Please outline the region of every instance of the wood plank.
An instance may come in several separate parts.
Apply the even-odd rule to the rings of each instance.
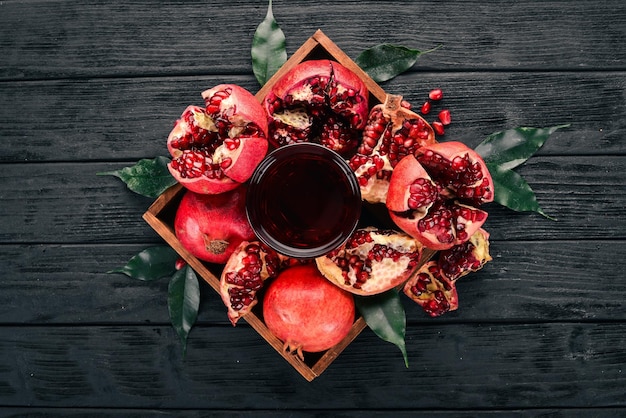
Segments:
[[[361,334],[328,369],[323,375],[311,383],[307,382],[249,328],[203,327],[192,332],[184,361],[172,329],[160,326],[58,327],[0,327],[0,403],[5,405],[37,407],[138,408],[201,408],[238,410],[313,409],[341,410],[355,408],[355,393],[359,394],[357,408],[382,410],[437,409],[444,405],[460,409],[581,408],[626,407],[623,388],[626,383],[626,352],[614,349],[626,343],[626,326],[622,324],[561,323],[526,325],[483,323],[466,325],[409,326],[407,344],[410,366],[407,370],[397,348],[381,341],[370,332]]]
[[[415,3],[386,3],[383,8],[377,1],[341,2],[326,1],[274,4],[274,15],[285,33],[290,54],[319,28],[352,57],[375,44],[387,42],[424,50],[440,45],[444,48],[421,59],[416,69],[449,69],[453,70],[506,68],[517,69],[623,69],[626,56],[624,49],[626,9],[622,0],[595,2],[592,7],[586,1],[512,1],[493,3],[474,1],[453,1],[442,7],[436,0]],[[250,73],[249,53],[253,32],[266,14],[267,1],[217,1],[202,9],[193,3],[136,1],[131,4],[104,3],[95,0],[80,2],[39,0],[26,2],[4,2],[0,23],[0,53],[3,57],[0,79],[165,74]]]
[[[422,325],[455,322],[511,321],[515,322],[558,321],[626,321],[626,285],[620,276],[626,269],[626,258],[617,256],[607,263],[607,254],[626,254],[626,241],[594,241],[532,242],[491,241],[491,253],[494,259],[480,271],[460,280],[457,285],[460,309],[433,320],[407,298],[402,297],[408,322]],[[169,324],[167,305],[167,278],[151,283],[141,282],[119,274],[105,274],[110,270],[125,264],[130,257],[148,246],[139,244],[114,244],[110,245],[0,245],[0,258],[3,262],[0,286],[0,324],[10,325],[25,324],[53,325],[58,324]],[[217,293],[201,280],[201,303],[198,320],[201,325],[228,325],[225,308]]]
[[[295,409],[265,410],[255,410],[243,411],[239,410],[191,409],[165,409],[147,408],[143,409],[93,408],[53,408],[10,407],[2,409],[6,415],[12,417],[35,416],[43,416],[47,418],[92,417],[101,417],[150,418],[154,417],[201,418],[209,416],[213,418],[230,418],[234,416],[245,418],[259,418],[304,417],[309,416],[313,413],[329,415],[340,413],[341,417],[347,418],[351,417],[360,418],[364,416],[378,418],[386,418],[390,416],[417,418],[423,417],[448,418],[473,418],[477,416],[492,417],[512,417],[561,416],[564,412],[562,408],[546,409],[540,408],[524,410],[473,410],[413,408],[411,411],[390,409],[386,410],[365,410],[361,409],[331,410],[319,408],[314,411],[306,411]],[[567,408],[567,417],[574,418],[603,417],[623,417],[626,408]]]
[[[188,104],[202,105],[201,91],[219,83],[236,83],[256,93],[259,84],[250,76],[229,76],[88,80],[67,80],[0,83],[0,93],[11,106],[1,106],[0,112],[4,140],[0,144],[0,162],[137,160],[143,158],[169,154],[166,148],[166,139],[174,122]],[[569,123],[571,127],[554,134],[540,152],[545,155],[613,154],[622,152],[621,141],[626,134],[626,73],[530,73],[416,73],[403,75],[382,85],[388,93],[402,94],[417,107],[424,101],[430,89],[437,86],[444,89],[445,97],[441,105],[451,109],[453,120],[444,138],[460,140],[473,147],[493,132],[520,126],[551,126]],[[427,120],[435,120],[435,112]]]
[[[3,224],[0,234],[0,243],[130,243],[161,242],[141,217],[153,200],[131,193],[120,180],[111,176],[97,176],[96,173],[118,169],[133,163],[43,163],[39,164],[6,164],[0,172],[0,214]],[[494,205],[488,207],[490,214],[486,226],[494,240],[534,240],[579,239],[583,234],[588,239],[626,239],[626,224],[623,217],[626,177],[626,157],[617,156],[563,157],[534,157],[517,170],[534,189],[540,203],[546,212],[557,218],[558,222],[550,221],[536,214],[519,213]]]

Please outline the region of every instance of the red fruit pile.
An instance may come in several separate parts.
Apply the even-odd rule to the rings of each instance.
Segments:
[[[354,323],[354,294],[365,296],[378,294],[394,288],[400,289],[433,317],[458,308],[456,281],[490,261],[488,234],[482,227],[488,214],[478,206],[494,200],[493,182],[485,164],[477,153],[460,142],[437,142],[435,138],[443,135],[452,118],[449,110],[441,107],[442,89],[433,89],[416,114],[400,95],[387,95],[386,102],[369,107],[369,92],[361,79],[341,64],[330,60],[310,60],[297,65],[273,85],[260,103],[243,88],[228,83],[203,92],[205,107],[188,106],[166,141],[173,159],[169,166],[172,175],[187,188],[176,214],[175,231],[180,243],[195,257],[208,262],[224,264],[220,279],[220,293],[233,326],[261,301],[263,318],[269,330],[286,345],[284,349],[303,358],[305,352],[325,351],[345,338]],[[275,147],[298,142],[316,142],[336,151],[347,160],[359,183],[364,202],[385,208],[399,230],[364,227],[356,230],[343,245],[314,260],[295,260],[282,255],[257,240],[245,214],[246,182],[268,151],[268,142]],[[439,251],[431,261],[424,263],[423,256],[426,249]],[[432,113],[438,116],[431,124],[423,118]]]

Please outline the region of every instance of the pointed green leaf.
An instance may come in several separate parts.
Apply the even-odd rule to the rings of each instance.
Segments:
[[[144,281],[153,281],[171,275],[175,272],[175,263],[179,256],[170,246],[156,246],[145,249],[131,258],[126,265],[120,268],[109,271],[107,273],[122,273],[132,278]]]
[[[421,51],[391,44],[379,44],[362,52],[355,60],[356,64],[362,69],[376,82],[383,82],[389,80],[411,68],[416,62],[420,55],[434,51],[440,47],[425,51]]]
[[[367,324],[377,336],[383,340],[394,344],[399,348],[403,355],[406,367],[408,367],[408,358],[405,341],[406,323],[406,317],[404,309],[397,290],[391,290],[378,295],[364,297],[356,296],[355,300],[358,310],[364,318]]]
[[[533,191],[526,181],[517,173],[509,169],[499,167],[493,164],[487,164],[494,183],[494,201],[506,207],[516,211],[533,211],[538,213],[549,219],[556,220],[546,214],[539,205]]]
[[[154,159],[142,159],[136,165],[109,172],[101,172],[96,174],[101,175],[111,175],[119,178],[126,183],[127,187],[132,191],[146,197],[156,198],[171,186],[176,184],[176,180],[172,177],[167,167],[169,159],[161,156]]]
[[[480,144],[474,149],[478,154],[482,156],[485,162],[489,163],[503,169],[511,169],[516,167],[524,162],[538,151],[543,145],[550,135],[559,129],[567,127],[570,125],[560,125],[558,126],[543,128],[521,127],[494,133],[490,135]]]
[[[285,45],[285,37],[283,32],[274,18],[272,10],[272,2],[270,0],[265,18],[257,28],[253,37],[251,52],[253,71],[256,78],[260,85],[263,86],[287,60],[287,55]]]
[[[198,280],[194,270],[188,266],[176,272],[171,278],[168,289],[168,306],[171,323],[180,338],[183,345],[183,356],[186,351],[186,344],[188,335],[197,318],[200,300],[200,292]]]

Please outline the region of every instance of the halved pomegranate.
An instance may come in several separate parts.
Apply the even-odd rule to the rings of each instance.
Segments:
[[[474,207],[492,201],[494,196],[492,178],[483,160],[476,152],[459,142],[446,142],[425,146],[419,149],[415,156],[409,155],[402,159],[395,168],[391,177],[386,203],[391,217],[397,226],[429,248],[437,250],[444,250],[467,241],[483,225],[487,218],[487,212]]]
[[[403,290],[406,295],[422,307],[422,309],[432,317],[439,316],[447,312],[458,309],[458,296],[455,285],[446,278],[442,276],[436,261],[430,261],[422,266],[418,271],[405,285]]]
[[[409,109],[407,103],[402,100],[402,96],[387,94],[385,103],[374,106],[370,112],[367,123],[362,136],[362,140],[356,154],[348,162],[355,173],[360,185],[362,198],[371,203],[384,203],[385,201],[392,171],[401,159],[408,155],[412,155],[422,146],[435,143],[435,137],[432,127],[420,116]]]
[[[365,125],[368,113],[368,91],[363,81],[355,74],[337,62],[329,60],[309,60],[298,64],[276,83],[263,101],[269,120],[270,140],[275,147],[298,142],[317,142],[345,156],[353,152],[359,144],[361,131]]]
[[[355,294],[362,295],[372,295],[381,293],[403,283],[417,268],[422,252],[422,246],[418,241],[403,233],[390,230],[383,230],[370,227],[356,230],[345,244],[326,255],[317,258],[316,262],[319,270],[326,278],[338,286]]]
[[[267,118],[263,108],[251,93],[239,86],[231,84],[221,84],[201,93],[207,107],[188,106],[176,123],[167,140],[168,149],[173,158],[168,167],[174,178],[189,190],[204,194],[215,194],[228,191],[247,181],[258,164],[265,157],[268,148],[267,135],[268,131]]]

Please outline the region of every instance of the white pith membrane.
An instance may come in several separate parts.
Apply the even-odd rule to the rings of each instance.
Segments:
[[[377,179],[376,175],[374,175],[369,178],[366,186],[360,185],[362,199],[370,203],[385,203],[390,181]],[[377,152],[380,147],[381,140],[375,148],[369,160],[358,168],[355,172],[356,177],[359,178],[364,174],[372,167],[376,167],[374,160],[374,155],[377,155],[384,163],[382,170],[385,171],[391,171],[394,170],[386,155],[378,155]]]

